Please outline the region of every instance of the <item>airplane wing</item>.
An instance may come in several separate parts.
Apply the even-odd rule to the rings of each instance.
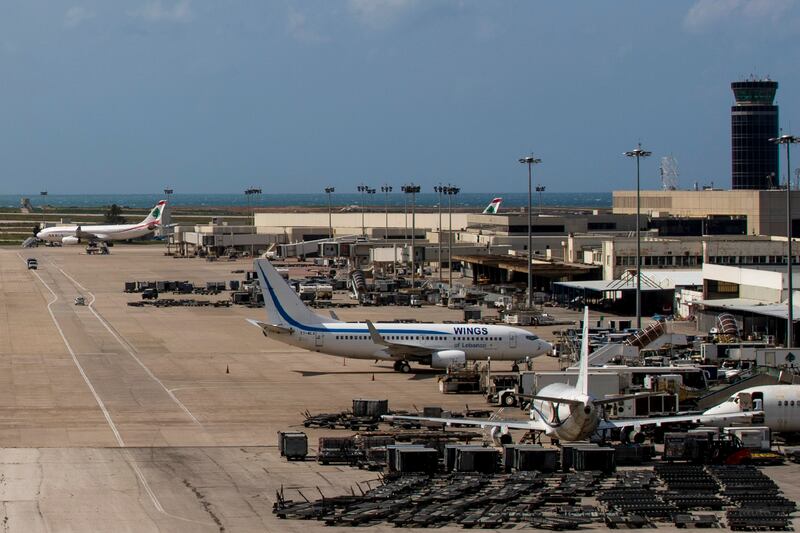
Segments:
[[[708,414],[700,413],[649,418],[640,418],[605,420],[601,421],[598,430],[612,429],[635,428],[654,425],[659,427],[664,424],[688,422],[700,424],[704,424],[718,422],[741,422],[757,416],[763,416],[763,411],[749,411],[745,412],[724,414]]]
[[[77,226],[75,233],[75,237],[80,239],[93,240],[91,239],[98,240],[103,240],[104,236],[90,232],[82,230],[81,226]]]
[[[536,431],[547,431],[547,426],[540,422],[535,420],[523,421],[513,421],[482,419],[462,418],[445,418],[397,415],[385,415],[381,418],[388,422],[396,420],[406,420],[416,422],[425,422],[440,423],[449,426],[455,425],[472,426],[483,428],[487,428],[496,427],[508,429],[518,429]]]
[[[385,347],[385,351],[392,357],[400,358],[404,357],[412,359],[416,359],[431,355],[435,350],[428,348],[387,341],[377,330],[371,321],[367,320],[366,323],[367,324],[371,339],[374,343]]]

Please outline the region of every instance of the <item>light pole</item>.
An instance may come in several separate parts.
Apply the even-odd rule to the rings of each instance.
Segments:
[[[527,208],[528,220],[528,234],[527,275],[528,295],[527,302],[527,306],[529,310],[533,308],[532,253],[532,209],[531,205],[532,187],[532,165],[541,163],[541,158],[536,158],[531,155],[518,159],[519,163],[528,165],[528,204]]]
[[[262,194],[262,190],[259,188],[249,188],[244,191],[248,201],[248,211],[250,211],[251,202],[249,198],[253,195],[258,195]],[[255,208],[253,205],[252,212],[252,220],[254,233],[255,235]],[[254,242],[251,241],[251,256],[255,255],[254,254]],[[232,241],[231,245],[235,248]]]
[[[635,150],[624,152],[624,156],[636,158],[636,259],[636,305],[637,327],[640,331],[642,327],[641,306],[641,260],[640,217],[640,158],[652,156],[652,152],[643,150],[640,142]]]
[[[547,188],[543,185],[536,185],[535,189],[539,196],[539,216],[543,215],[542,214],[542,194],[546,189]]]
[[[357,186],[358,193],[361,193],[361,201],[362,235],[365,236],[366,234],[365,229],[364,208],[365,210],[365,195],[370,188],[362,183]]]
[[[369,195],[373,195],[377,192],[375,188],[367,187],[365,191],[364,191],[366,196],[365,197],[367,200],[369,197]],[[362,215],[362,226],[363,224],[363,213]],[[365,239],[366,237],[366,232],[365,234]]]
[[[448,243],[448,261],[449,267],[448,272],[449,276],[448,299],[448,306],[449,304],[449,297],[452,291],[452,267],[453,263],[452,258],[452,205],[451,200],[452,196],[458,194],[460,190],[460,188],[448,185],[441,191],[448,197],[448,216],[449,220]]]
[[[324,189],[327,196],[328,203],[329,221],[329,238],[333,240],[332,219],[332,207],[331,196],[335,191],[335,187],[327,187]]]
[[[776,138],[771,138],[770,141],[777,144],[784,144],[786,149],[787,172],[786,177],[786,193],[787,257],[787,279],[788,299],[786,348],[793,348],[793,281],[792,277],[793,273],[792,233],[791,188],[791,184],[790,144],[800,143],[800,138],[792,135],[783,135]]]
[[[381,186],[381,190],[384,194],[385,221],[385,226],[384,239],[388,241],[388,194],[393,191],[393,187],[385,184]]]
[[[161,231],[165,238],[167,247],[167,254],[170,255],[170,240],[173,234],[172,235],[165,233],[165,229],[162,225]],[[163,191],[167,199],[167,205],[170,205],[170,197],[174,192],[172,188],[164,188]]]
[[[412,183],[402,186],[403,193],[411,194],[412,202],[412,220],[411,243],[411,287],[414,288],[416,263],[415,262],[415,195],[421,191],[421,187]]]
[[[434,187],[434,191],[438,193],[438,256],[438,266],[439,282],[442,283],[442,234],[442,195],[444,191],[444,187],[440,184]]]

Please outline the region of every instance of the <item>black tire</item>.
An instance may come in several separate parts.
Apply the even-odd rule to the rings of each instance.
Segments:
[[[398,369],[400,373],[402,373],[406,374],[410,372],[411,368],[409,363],[405,361],[402,361],[399,365]]]
[[[517,402],[516,403],[516,398],[514,394],[509,393],[504,396],[502,400],[502,404],[507,407],[515,406]]]
[[[514,363],[511,368],[511,371],[514,372],[519,372],[519,365],[515,363]]]

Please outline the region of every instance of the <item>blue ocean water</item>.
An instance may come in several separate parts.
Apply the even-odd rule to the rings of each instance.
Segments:
[[[260,207],[283,206],[327,206],[328,198],[324,193],[304,194],[272,194],[252,195],[248,198],[243,194],[181,194],[175,193],[168,198],[171,205],[179,207],[236,207],[253,206]],[[33,206],[45,205],[55,207],[91,207],[104,206],[115,203],[124,207],[139,208],[149,208],[166,196],[162,194],[130,194],[64,195],[50,194],[42,196],[38,194],[0,195],[0,207],[19,208],[21,197],[29,198]],[[611,207],[613,195],[609,192],[589,193],[545,193],[540,196],[535,192],[532,199],[533,210],[538,208],[540,200],[543,207],[577,207],[600,208]],[[452,197],[452,207],[484,207],[495,197],[503,198],[503,207],[516,208],[527,205],[527,193],[462,193]],[[410,197],[401,193],[391,193],[387,196],[378,193],[373,195],[367,195],[366,205],[383,207],[385,202],[390,206],[403,206],[405,201],[410,202]],[[330,196],[334,206],[360,205],[362,200],[360,193],[335,193]],[[438,205],[439,195],[435,193],[421,193],[416,195],[416,206],[431,207]],[[447,197],[443,197],[443,205],[447,206]]]

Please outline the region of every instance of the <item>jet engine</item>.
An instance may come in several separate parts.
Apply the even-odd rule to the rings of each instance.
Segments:
[[[68,237],[63,237],[61,241],[63,245],[76,245],[80,243],[80,239],[76,237],[72,236],[66,236]]]
[[[508,433],[507,429],[495,426],[491,428],[490,433],[491,439],[496,446],[502,446],[506,444],[512,444],[513,440],[512,436]]]
[[[447,368],[451,366],[466,366],[466,356],[465,352],[458,350],[442,350],[433,353],[431,356],[431,360],[430,364],[432,368]]]

